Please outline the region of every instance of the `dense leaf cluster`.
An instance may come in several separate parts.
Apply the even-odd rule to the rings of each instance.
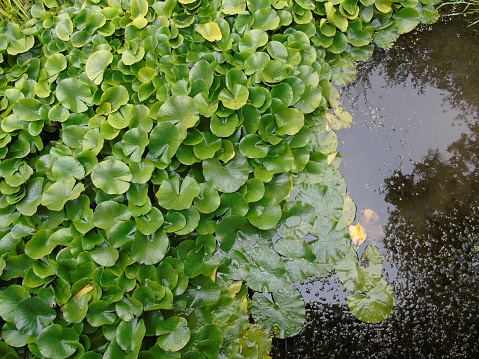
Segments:
[[[381,277],[381,259],[373,248],[368,249],[360,262],[350,243],[348,228],[356,212],[338,169],[336,129],[349,125],[351,118],[341,107],[328,112],[338,102],[331,81],[346,82],[354,73],[353,61],[367,57],[372,50],[371,41],[386,47],[402,32],[410,31],[420,21],[432,21],[436,15],[431,1],[353,0],[312,1],[298,0],[165,0],[99,0],[75,1],[47,0],[33,2],[28,10],[32,19],[22,26],[4,20],[0,25],[0,95],[0,259],[2,339],[0,351],[5,357],[74,358],[251,358],[268,356],[272,334],[283,338],[300,332],[304,319],[304,301],[292,283],[314,276],[326,276],[335,268],[345,287],[358,293],[348,299],[355,316],[369,322],[381,321],[390,313],[393,301],[388,285]]]

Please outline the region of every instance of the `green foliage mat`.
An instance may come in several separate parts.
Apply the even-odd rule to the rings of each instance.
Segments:
[[[352,245],[348,227],[355,217],[355,207],[338,170],[337,137],[333,131],[350,124],[351,116],[338,106],[338,98],[331,81],[341,85],[354,77],[354,61],[368,58],[373,43],[388,48],[400,33],[412,30],[419,22],[433,22],[437,16],[433,1],[351,0],[312,1],[302,0],[177,0],[100,0],[74,1],[46,0],[27,3],[30,20],[21,25],[6,20],[0,23],[0,276],[0,311],[2,330],[1,355],[6,358],[252,358],[268,357],[273,334],[282,338],[299,333],[305,318],[304,301],[293,283],[311,277],[327,276],[334,270],[347,288],[355,293],[347,299],[353,314],[363,321],[377,322],[390,315],[394,301],[389,286],[381,277],[382,259],[371,246],[359,258]]]

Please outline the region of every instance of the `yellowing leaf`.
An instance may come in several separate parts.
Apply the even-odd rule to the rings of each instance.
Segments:
[[[366,209],[361,211],[361,215],[359,221],[366,230],[368,234],[370,240],[376,240],[384,237],[384,230],[381,224],[380,218],[376,212],[370,209]]]
[[[95,288],[92,285],[88,284],[74,295],[73,298],[76,300],[78,300],[79,297],[84,295],[92,291]]]
[[[362,244],[366,240],[367,234],[365,229],[358,223],[359,224],[349,226],[349,233],[352,241],[354,245],[358,246]]]
[[[202,35],[205,39],[211,42],[216,41],[218,41],[222,39],[222,34],[219,26],[218,23],[214,22],[209,22],[211,23],[202,24],[198,25],[195,30],[196,31]]]

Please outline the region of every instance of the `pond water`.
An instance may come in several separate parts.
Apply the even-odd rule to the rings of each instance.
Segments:
[[[475,358],[479,352],[479,182],[479,32],[457,17],[401,37],[390,51],[377,50],[372,59],[359,65],[357,81],[342,90],[343,105],[354,117],[351,129],[338,131],[343,162],[340,169],[345,178],[349,193],[358,206],[357,220],[368,230],[368,238],[359,251],[369,244],[377,246],[386,260],[384,275],[394,288],[396,304],[392,316],[383,322],[371,325],[356,320],[349,312],[345,298],[352,293],[345,292],[334,275],[329,278],[302,283],[301,288],[308,302],[308,324],[298,336],[285,340],[275,340],[273,358],[441,358]]]

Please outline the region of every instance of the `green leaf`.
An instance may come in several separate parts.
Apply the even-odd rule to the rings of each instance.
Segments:
[[[75,184],[75,180],[61,180],[52,184],[48,189],[43,192],[42,199],[42,205],[53,211],[59,211],[63,209],[67,201],[72,200],[78,198],[84,189],[84,185],[81,183]]]
[[[102,95],[100,101],[104,104],[108,104],[111,109],[109,112],[110,113],[117,111],[120,107],[127,104],[129,100],[129,94],[127,89],[122,85],[116,85],[107,89]]]
[[[116,330],[116,339],[118,344],[124,351],[128,352],[132,352],[136,350],[136,348],[140,347],[146,332],[146,328],[143,320],[135,319],[131,321],[122,321],[118,326]]]
[[[80,346],[78,333],[73,328],[64,328],[60,325],[56,324],[52,324],[41,331],[38,337],[38,347],[41,354],[48,358],[54,358],[63,359],[69,357],[75,353]]]
[[[42,192],[44,179],[41,177],[36,177],[29,179],[26,183],[26,193],[22,200],[16,204],[16,208],[22,215],[27,216],[31,216],[35,214],[39,205],[41,204],[42,200]]]
[[[258,292],[253,295],[251,307],[252,314],[257,324],[265,333],[274,335],[280,338],[284,338],[298,334],[303,327],[305,320],[305,307],[303,298],[297,289],[291,284],[287,284],[280,290],[272,294],[273,302]]]
[[[113,56],[109,50],[100,50],[95,52],[90,56],[86,62],[85,69],[86,74],[91,81],[96,85],[100,85],[103,80],[103,76],[104,72],[108,66],[113,60]]]
[[[112,200],[99,203],[96,207],[93,216],[93,220],[96,227],[107,230],[111,229],[116,223],[123,221],[127,221],[131,218],[131,214],[128,210],[127,206]]]
[[[73,23],[69,17],[67,17],[67,18],[58,22],[56,27],[55,28],[55,32],[58,37],[62,40],[65,41],[69,41],[71,36],[73,32]]]
[[[195,208],[202,213],[210,213],[215,211],[220,205],[220,197],[216,189],[209,185],[201,182],[200,187],[200,193],[194,200],[194,204]]]
[[[131,247],[131,258],[140,264],[144,264],[148,265],[155,264],[159,263],[165,256],[169,248],[169,240],[167,235],[165,231],[158,231],[153,234],[149,236],[145,236],[138,231],[135,234],[135,238],[133,243]]]
[[[406,7],[394,13],[393,18],[394,18],[399,31],[401,34],[406,33],[411,31],[419,24],[420,18],[420,14],[418,10],[414,8],[410,7]]]
[[[13,322],[6,322],[2,328],[2,337],[4,341],[8,346],[13,347],[21,347],[26,345],[30,336],[29,334],[22,332],[18,330]]]
[[[312,228],[315,220],[318,214],[310,204],[299,201],[289,201],[284,204],[283,208],[281,222],[284,222],[284,226],[279,230],[279,235],[284,238],[302,238],[308,234]]]
[[[13,107],[13,111],[19,120],[28,122],[40,120],[41,118],[40,111],[43,105],[40,101],[32,98],[22,98],[15,103]]]
[[[235,84],[231,90],[225,89],[221,90],[217,98],[222,101],[223,105],[228,108],[233,110],[237,110],[245,105],[249,97],[249,92],[247,87],[243,85],[239,84]]]
[[[13,313],[18,303],[22,300],[30,297],[29,292],[23,287],[15,284],[7,287],[0,293],[0,315],[5,321],[9,322],[13,322],[14,318]]]
[[[387,318],[392,312],[394,301],[391,289],[387,281],[381,280],[376,286],[363,295],[364,294],[350,296],[347,298],[349,307],[352,313],[359,319],[368,323],[377,323]]]
[[[259,201],[250,204],[250,208],[247,214],[246,213],[246,217],[250,222],[251,224],[263,230],[274,228],[278,223],[281,218],[282,214],[281,208],[277,201],[272,198],[265,196]]]
[[[257,247],[249,248],[253,243],[249,244],[249,241],[244,239],[237,239],[232,251],[229,253],[231,260],[228,270],[228,274],[232,279],[239,280],[246,280],[247,286],[255,291],[266,292],[279,291],[287,282],[287,273],[281,258],[273,249],[264,245]],[[244,250],[241,246],[245,246]]]
[[[252,54],[246,59],[244,66],[245,66],[245,74],[247,75],[251,75],[258,71],[261,71],[266,65],[270,60],[270,56],[268,56],[268,54],[264,52],[256,52]]]
[[[54,162],[51,169],[53,177],[56,181],[65,180],[74,180],[75,178],[79,180],[85,176],[85,170],[81,163],[76,159],[72,157],[61,157]]]
[[[118,259],[119,257],[119,253],[117,249],[112,247],[97,247],[95,248],[89,252],[93,261],[94,261],[98,264],[105,267],[110,267],[114,265]]]
[[[28,297],[20,301],[13,312],[13,319],[16,326],[19,330],[25,333],[37,335],[56,318],[56,311],[52,308],[49,305],[44,299],[37,297]]]
[[[249,174],[249,168],[247,158],[237,152],[235,157],[223,165],[218,159],[208,159],[203,162],[203,174],[210,185],[218,191],[226,193],[231,193],[236,191],[247,181]]]
[[[115,310],[118,316],[123,320],[127,322],[132,321],[134,318],[139,316],[143,312],[143,307],[142,303],[138,300],[132,297],[125,295],[121,300],[115,303]]]
[[[88,303],[91,297],[91,294],[86,294],[76,297],[72,297],[62,308],[64,317],[67,322],[72,323],[80,323],[86,316],[88,309]]]
[[[239,48],[240,52],[247,51],[255,52],[258,47],[265,46],[268,42],[268,37],[267,33],[263,30],[259,29],[254,29],[246,32],[241,39],[239,44]]]
[[[187,96],[172,96],[174,97],[169,97],[161,107],[159,108],[157,116],[159,121],[168,121],[174,124],[179,124],[184,134],[186,131],[186,129],[195,126],[199,119],[199,112],[197,107],[194,101],[191,97]]]
[[[182,210],[190,207],[194,198],[200,194],[200,188],[196,180],[189,176],[187,176],[181,181],[179,177],[176,177],[162,181],[159,189],[156,195],[159,205],[167,209]]]
[[[157,343],[159,347],[166,351],[171,352],[175,352],[181,350],[187,344],[190,339],[190,329],[188,328],[186,319],[178,316],[173,316],[158,324],[156,328],[156,335],[158,336]]]
[[[285,79],[288,74],[285,66],[282,62],[274,60],[270,60],[266,64],[261,72],[261,77],[264,83],[270,84],[277,83]]]
[[[90,303],[88,310],[87,316],[87,320],[90,325],[97,327],[104,325],[109,325],[114,323],[117,317],[114,306],[102,300],[98,300]]]
[[[116,160],[109,159],[101,162],[96,166],[94,168],[91,177],[93,184],[98,188],[109,194],[120,194],[124,193],[129,189],[132,178],[132,174],[128,166],[124,162]]]
[[[148,2],[145,0],[133,0],[131,1],[130,12],[132,17],[135,18],[144,17],[147,15],[148,11]]]
[[[170,122],[162,122],[153,128],[150,135],[150,141],[148,144],[149,154],[147,158],[158,161],[165,167],[171,162],[171,158],[175,155],[182,141],[182,134],[179,127]]]
[[[148,135],[143,129],[139,128],[133,128],[127,131],[126,131],[121,140],[121,145],[123,152],[125,156],[129,156],[132,161],[136,162],[140,162],[142,158],[143,153],[146,148],[148,141]]]
[[[160,228],[164,221],[164,217],[160,210],[154,207],[146,214],[135,218],[137,228],[142,234],[147,235],[151,235],[157,231]]]
[[[72,111],[76,113],[81,113],[87,111],[92,104],[93,98],[92,92],[90,88],[78,79],[72,78],[68,78],[59,82],[56,89],[56,95],[59,101],[63,106]]]
[[[379,11],[383,13],[387,13],[391,11],[392,9],[393,0],[375,0],[374,2],[375,6]]]
[[[348,19],[339,13],[339,11],[334,7],[333,3],[328,2],[324,4],[326,5],[325,6],[327,18],[329,22],[330,23],[334,25],[342,32],[346,32],[348,27]]]
[[[238,15],[243,13],[246,9],[246,1],[244,0],[223,0],[222,5],[222,12],[227,15]]]
[[[49,242],[50,232],[44,229],[40,229],[42,230],[38,230],[26,244],[25,247],[25,252],[30,258],[35,259],[39,259],[51,253],[58,243],[53,243]]]
[[[263,158],[267,156],[270,146],[263,142],[262,138],[257,134],[248,134],[242,138],[239,144],[240,153],[249,158]]]

